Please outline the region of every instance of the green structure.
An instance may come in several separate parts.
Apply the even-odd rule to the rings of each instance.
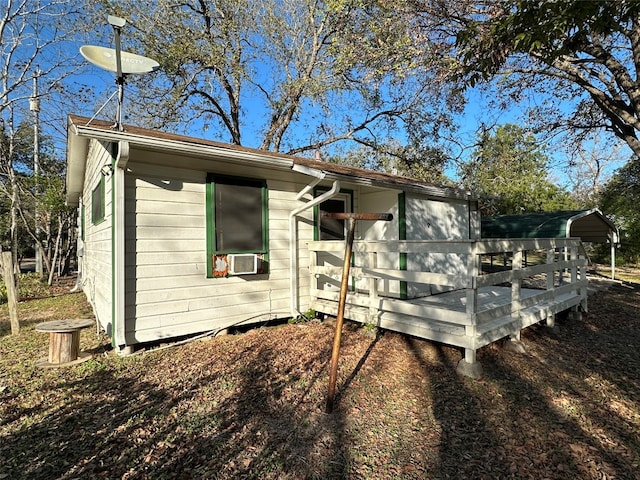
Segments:
[[[619,232],[615,225],[599,209],[579,210],[552,212],[529,213],[517,215],[506,215],[483,218],[481,222],[481,238],[560,238],[571,237],[580,238],[582,242],[611,243],[611,270],[612,279],[615,275],[615,248],[619,241]]]

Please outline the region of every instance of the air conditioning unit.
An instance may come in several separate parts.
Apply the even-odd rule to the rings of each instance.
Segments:
[[[229,254],[227,257],[229,268],[228,273],[233,275],[256,274],[258,270],[258,254]]]

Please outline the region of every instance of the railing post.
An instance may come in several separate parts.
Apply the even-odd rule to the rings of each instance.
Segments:
[[[368,279],[369,297],[370,301],[369,306],[369,318],[371,323],[375,323],[377,327],[377,321],[379,305],[378,286],[378,278],[373,275]],[[367,256],[369,268],[373,269],[377,269],[377,252],[369,252]]]
[[[466,312],[469,319],[469,324],[466,328],[466,335],[475,338],[477,327],[477,305],[478,301],[477,282],[477,278],[479,274],[478,258],[476,244],[474,241],[471,245],[470,251],[467,258],[467,277],[466,300]]]
[[[550,290],[554,289],[555,285],[555,267],[552,266],[555,262],[555,248],[549,248],[546,253],[546,264],[548,265],[548,269],[546,273],[546,290]]]
[[[466,298],[466,314],[469,321],[465,328],[465,334],[467,345],[465,348],[464,358],[460,360],[457,366],[457,371],[462,374],[474,378],[480,378],[482,375],[482,367],[476,359],[477,333],[477,315],[478,295],[477,278],[479,274],[479,262],[477,242],[472,240],[467,255],[467,275]]]
[[[574,263],[571,267],[571,283],[574,284],[577,282],[578,278],[578,265]],[[575,263],[577,261],[578,257],[578,248],[575,244],[570,247],[570,257],[571,261]]]
[[[317,301],[317,295],[315,292],[318,288],[317,269],[318,263],[317,259],[318,255],[318,250],[314,250],[315,247],[309,249],[309,256],[310,254],[309,263],[309,270],[311,275],[310,284],[310,298],[311,302]]]
[[[549,291],[554,290],[555,286],[555,280],[556,270],[554,265],[555,261],[555,248],[551,248],[547,250],[546,261],[547,267],[548,269],[546,273],[546,290]],[[546,321],[546,326],[552,329],[555,327],[555,316],[552,312],[551,314],[547,314]],[[561,270],[559,273],[562,274]]]
[[[586,279],[586,273],[583,266],[578,266],[579,254],[579,248],[577,243],[573,243],[570,250],[571,260],[574,263],[571,268],[571,280],[572,284],[577,284],[578,281]],[[583,286],[576,288],[576,292],[582,299],[580,304],[585,312],[587,309],[587,297],[588,295]],[[572,309],[575,315],[579,315],[578,306],[574,306]]]
[[[512,263],[512,277],[511,300],[511,317],[515,320],[520,319],[521,301],[521,282],[522,280],[518,271],[522,269],[523,250],[518,250],[513,252]],[[519,325],[516,337],[519,340],[520,331],[521,327]]]
[[[581,307],[584,312],[588,312],[588,287],[584,286],[580,288],[580,293],[582,298]],[[586,257],[585,260],[579,268],[579,278],[581,282],[587,282],[587,274]]]

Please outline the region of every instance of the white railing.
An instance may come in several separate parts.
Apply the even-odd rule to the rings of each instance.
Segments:
[[[580,255],[581,244],[579,239],[526,239],[450,241],[356,241],[353,246],[354,258],[351,270],[354,288],[347,298],[347,304],[367,308],[372,319],[377,318],[381,311],[426,318],[464,327],[466,336],[476,337],[479,330],[497,319],[517,321],[524,309],[533,309],[542,304],[555,304],[552,314],[575,305],[577,300],[586,310],[586,259]],[[316,281],[311,288],[311,299],[337,300],[337,290],[325,287],[340,280],[344,243],[332,241],[309,242],[310,257],[310,272]],[[424,305],[411,305],[411,296],[407,294],[407,285],[429,286],[431,291],[456,291],[463,294],[463,306],[431,303],[425,315]],[[488,301],[480,296],[493,286],[511,286],[505,301]],[[483,271],[487,266],[486,259],[494,255],[506,256],[509,260],[505,270],[494,272]],[[426,271],[406,268],[412,257],[423,259],[435,255],[439,260]],[[540,291],[528,289],[523,296],[523,280],[528,287],[533,279]],[[410,302],[390,302],[389,298],[404,299]],[[534,257],[534,263],[523,262],[529,252],[528,258]],[[395,285],[395,291],[388,286]]]

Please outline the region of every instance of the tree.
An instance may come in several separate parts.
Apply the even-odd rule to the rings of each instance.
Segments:
[[[627,263],[640,263],[640,210],[638,206],[640,202],[640,160],[636,157],[631,160],[615,174],[603,189],[600,200],[600,208],[612,216],[621,233],[621,243],[620,254]]]
[[[216,138],[270,150],[298,154],[330,149],[338,143],[346,142],[373,150],[402,138],[424,146],[437,135],[439,127],[450,128],[445,112],[462,104],[450,99],[458,93],[446,87],[445,80],[449,66],[438,39],[431,39],[415,26],[409,0],[399,2],[346,0],[227,0],[215,2],[201,0],[141,2],[134,0],[103,2],[104,9],[131,20],[130,41],[136,49],[161,62],[161,72],[141,79],[140,94],[146,109],[147,125],[164,128],[171,124],[186,128],[217,129],[211,134]]]
[[[486,1],[476,2],[477,11],[467,17],[463,27],[456,36],[462,62],[461,70],[467,83],[473,85],[484,80],[498,78],[506,98],[517,102],[529,89],[537,100],[530,114],[530,121],[541,127],[569,131],[575,139],[580,139],[580,134],[604,128],[626,143],[636,155],[640,155],[640,84],[636,73],[640,71],[640,3],[635,1],[580,0],[558,1],[530,0],[511,0],[502,2]]]
[[[623,164],[628,160],[621,152],[622,142],[602,141],[600,136],[595,135],[590,138],[588,142],[571,149],[569,162],[565,170],[573,197],[577,204],[582,208],[593,208],[597,206],[601,190],[611,176],[615,167]]]
[[[371,170],[389,172],[394,174],[413,178],[437,185],[453,184],[451,180],[445,174],[445,168],[451,161],[450,157],[441,149],[433,147],[404,146],[397,143],[382,145],[374,152],[364,148],[356,148],[337,156],[328,157],[328,161]]]
[[[493,135],[489,132],[482,132],[478,141],[478,146],[474,152],[471,161],[461,166],[460,176],[463,185],[479,197],[482,214],[490,215],[561,210],[574,207],[568,194],[549,181],[547,169],[548,157],[539,149],[537,141],[533,135],[527,133],[518,125],[508,124],[497,128]]]
[[[25,121],[30,114],[28,106],[33,94],[32,85],[35,77],[47,79],[46,87],[39,95],[45,97],[59,91],[62,80],[73,71],[76,62],[72,59],[78,55],[69,51],[66,42],[77,33],[77,16],[76,3],[69,0],[21,0],[17,2],[8,0],[0,16],[0,106],[0,193],[8,205],[7,218],[2,222],[7,224],[9,236],[8,242],[12,251],[14,264],[18,266],[19,223],[20,197],[19,186],[20,176],[32,171],[33,163],[28,161],[29,153],[24,150]],[[52,125],[60,125],[64,123],[60,117]],[[59,95],[63,99],[70,95]],[[74,24],[74,28],[67,27]]]

